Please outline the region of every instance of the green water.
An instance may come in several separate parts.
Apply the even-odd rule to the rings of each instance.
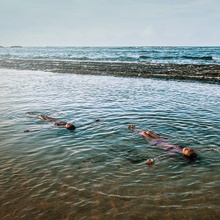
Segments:
[[[69,74],[61,74],[25,71],[0,70],[0,93],[1,112],[0,123],[0,219],[6,219],[180,219],[218,219],[220,215],[220,164],[219,160],[220,152],[209,148],[219,149],[220,129],[220,89],[219,85],[161,80],[130,78],[123,78],[100,76],[88,76]],[[139,135],[131,132],[126,128],[130,124],[134,124],[145,130],[151,129],[176,144],[191,147],[199,153],[199,159],[192,163],[188,163],[181,155],[171,155],[157,161],[152,167],[145,164],[146,159],[156,157],[164,153],[163,150],[151,146]],[[36,119],[38,114],[46,114],[75,124],[77,129],[73,132]],[[27,133],[23,133],[26,129],[39,131]],[[102,121],[92,122],[98,118]]]

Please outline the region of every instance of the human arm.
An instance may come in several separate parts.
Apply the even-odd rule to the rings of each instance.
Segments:
[[[61,122],[55,122],[52,124],[59,126],[64,126],[68,123],[64,121],[59,121]]]
[[[46,120],[52,121],[56,121],[56,119],[52,117],[45,115],[38,115],[38,118],[42,120],[43,121],[48,121]]]
[[[40,131],[38,130],[24,130],[24,133],[33,132]]]

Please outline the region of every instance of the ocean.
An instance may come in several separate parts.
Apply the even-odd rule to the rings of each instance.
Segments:
[[[1,105],[0,130],[0,219],[6,220],[25,219],[130,219],[220,219],[220,214],[220,143],[220,88],[218,84],[171,80],[90,75],[45,72],[41,71],[0,69],[0,101]],[[0,49],[1,59],[50,59],[66,60],[89,59],[95,61],[102,61],[117,62],[124,57],[124,62],[129,62],[128,57],[136,60],[131,62],[142,62],[140,56],[147,56],[147,50],[151,50],[151,62],[177,62],[218,64],[219,48],[196,48],[196,52],[191,52],[192,48],[186,48],[187,52],[178,48],[171,48],[170,53],[167,48],[131,48],[4,48]],[[176,154],[159,157],[167,152],[150,145],[138,134],[128,130],[128,124],[135,124],[140,130],[151,130],[175,144],[182,146],[189,146],[197,152],[199,156],[197,160],[191,162],[185,159],[182,155]],[[54,125],[50,122],[43,122],[36,117],[41,114],[49,115],[63,121],[67,121],[75,124],[77,130],[71,131]],[[161,50],[171,57],[176,53],[194,57],[212,57],[213,59],[196,59],[176,58],[162,59]],[[147,158],[158,158],[153,165],[146,165]],[[30,130],[35,132],[25,133],[24,130]]]
[[[35,47],[13,48],[8,48],[0,48],[0,59],[33,59],[56,60],[74,61],[115,62],[131,62],[164,63],[187,64],[220,64],[220,47]]]

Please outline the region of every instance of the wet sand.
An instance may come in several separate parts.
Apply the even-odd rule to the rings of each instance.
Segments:
[[[11,59],[6,60],[0,60],[0,68],[12,69],[23,70],[37,70],[50,72],[65,73],[85,74],[96,75],[105,75],[127,77],[157,78],[166,79],[188,80],[195,81],[199,81],[216,83],[220,83],[220,65],[207,65],[185,64],[165,64],[139,63],[129,63],[107,62],[86,62],[68,61],[46,60],[31,60]]]

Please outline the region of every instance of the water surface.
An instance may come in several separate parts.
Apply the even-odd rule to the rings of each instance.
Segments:
[[[220,47],[154,47],[141,46],[139,47],[35,47],[13,48],[0,48],[0,59],[22,59],[26,60],[31,59],[36,60],[40,59],[45,60],[86,61],[105,62],[124,62],[137,63],[141,62],[154,63],[164,63],[187,64],[220,64]]]
[[[0,92],[1,112],[0,123],[1,129],[0,141],[0,189],[1,219],[154,219],[162,216],[166,219],[188,218],[209,219],[218,219],[220,215],[220,173],[219,151],[203,151],[202,149],[218,148],[220,136],[220,115],[219,111],[220,85],[148,79],[62,74],[28,71],[1,70]],[[135,124],[144,130],[151,129],[174,143],[185,146],[190,146],[198,151],[199,159],[193,163],[189,163],[180,155],[172,155],[157,161],[152,167],[145,164],[146,159],[156,157],[165,152],[149,145],[143,138],[127,129],[128,124]],[[77,128],[74,132],[41,121],[36,118],[36,114],[45,114],[74,123]],[[23,133],[26,129],[39,131],[27,133]],[[101,122],[92,122],[99,117]]]

